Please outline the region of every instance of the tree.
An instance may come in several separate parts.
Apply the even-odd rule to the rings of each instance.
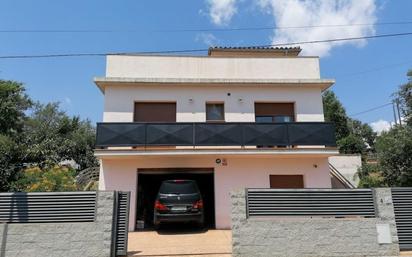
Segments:
[[[348,136],[350,133],[348,126],[348,118],[346,112],[344,108],[333,91],[327,90],[323,95],[323,105],[325,121],[334,123],[336,132],[336,139],[339,140],[343,138]]]
[[[97,165],[97,161],[93,154],[95,139],[95,129],[88,120],[83,121],[78,117],[70,117],[64,112],[59,109],[59,103],[51,103],[44,105],[40,104],[36,104],[32,114],[25,123],[23,131],[24,144],[31,146],[27,150],[27,161],[42,168],[48,165],[54,165],[66,160],[73,160],[79,165],[79,169],[83,169]]]
[[[0,192],[8,191],[11,187],[13,182],[17,180],[19,176],[19,172],[23,165],[21,161],[20,150],[18,145],[11,137],[0,134]]]
[[[77,190],[75,178],[75,170],[71,168],[65,167],[55,166],[50,168],[42,169],[38,167],[33,167],[25,169],[21,179],[16,182],[15,188],[20,191],[29,192],[42,192],[65,191],[73,191]]]
[[[383,132],[377,139],[376,144],[376,148],[379,164],[386,183],[391,186],[412,186],[412,128],[405,126],[396,126],[396,127],[387,132]]]
[[[349,134],[348,136],[341,139],[337,141],[337,146],[338,144],[340,153],[347,154],[364,154],[366,151],[366,147],[365,143],[362,139],[362,138],[354,134]]]
[[[367,144],[365,150],[370,150],[368,151],[374,152],[374,147],[377,135],[377,133],[373,131],[373,130],[370,125],[361,122],[361,121],[349,118],[350,129],[351,133],[362,139],[363,142]]]
[[[25,112],[32,104],[32,102],[26,94],[24,86],[20,83],[12,81],[0,80],[0,134],[7,135],[12,135],[20,131],[23,125],[23,122],[25,118]]]
[[[403,116],[408,125],[404,126],[396,126],[387,132],[384,132],[376,138],[376,142],[375,144],[378,164],[374,166],[373,170],[364,163],[359,174],[361,179],[360,186],[366,187],[371,186],[412,186],[412,71],[408,71],[408,82],[400,87],[398,91],[394,94],[395,98],[400,104]],[[365,134],[370,134],[366,129]],[[369,137],[369,135],[364,137]]]
[[[412,127],[412,70],[409,70],[407,74],[408,80],[408,82],[401,86],[400,87],[397,93],[395,93],[395,97],[398,99],[401,106],[403,116],[408,126]]]
[[[64,112],[60,110],[58,103],[42,104],[37,103],[33,104],[32,100],[25,94],[25,89],[22,83],[11,81],[0,80],[0,191],[16,190],[13,186],[19,184],[15,181],[25,178],[23,170],[27,167],[38,166],[41,171],[47,170],[63,161],[74,161],[79,165],[78,169],[83,169],[99,165],[93,154],[95,139],[95,130],[89,120],[82,120],[78,117],[70,117]]]
[[[19,144],[19,134],[23,127],[26,116],[25,115],[25,111],[33,104],[25,92],[24,86],[20,83],[12,81],[0,80],[0,191],[8,191],[13,183],[19,176],[19,170],[23,167],[24,149],[24,145]]]
[[[323,104],[325,121],[334,123],[335,127],[337,144],[341,153],[350,154],[360,154],[365,155],[367,151],[374,151],[374,143],[376,138],[376,134],[369,125],[348,117],[343,106],[335,94],[331,91],[326,91],[323,95]]]

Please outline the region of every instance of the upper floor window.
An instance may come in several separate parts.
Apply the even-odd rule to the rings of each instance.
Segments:
[[[295,113],[294,110],[294,104],[292,103],[255,103],[255,121],[258,122],[293,122]]]
[[[213,121],[223,122],[225,121],[224,112],[224,104],[222,103],[206,103],[206,121],[210,122]]]
[[[134,113],[134,121],[137,122],[176,122],[176,103],[166,102],[135,102]]]

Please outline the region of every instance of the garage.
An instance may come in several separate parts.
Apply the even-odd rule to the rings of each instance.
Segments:
[[[153,169],[138,169],[137,182],[137,198],[136,221],[136,226],[137,230],[153,229],[153,215],[154,203],[161,184],[164,180],[192,180],[196,181],[203,199],[204,204],[205,226],[207,228],[215,228],[215,204],[214,181],[214,172],[213,168],[165,168],[159,169],[155,168]]]

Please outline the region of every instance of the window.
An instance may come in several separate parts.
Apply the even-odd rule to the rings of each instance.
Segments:
[[[294,120],[294,104],[292,103],[255,103],[255,121],[258,122],[293,122]]]
[[[134,112],[134,121],[137,122],[176,122],[176,103],[142,102],[136,102]]]
[[[290,189],[304,188],[304,186],[303,175],[270,175],[270,188],[292,188]]]
[[[261,123],[269,123],[273,122],[273,117],[271,116],[256,116],[255,119],[256,122]]]
[[[274,122],[291,122],[293,121],[293,117],[289,116],[281,115],[276,115],[278,116],[274,116],[273,119]]]
[[[225,121],[224,114],[224,104],[222,103],[207,103],[206,106],[206,121]]]

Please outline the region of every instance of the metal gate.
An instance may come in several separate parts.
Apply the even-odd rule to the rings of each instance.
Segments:
[[[411,187],[404,188],[391,188],[392,193],[392,197],[394,208],[396,224],[399,241],[400,250],[412,250],[412,189]]]
[[[123,192],[119,191],[115,193],[115,208],[113,220],[113,233],[112,252],[112,256],[127,256],[128,234],[129,212],[130,192]]]
[[[375,218],[375,208],[374,204],[373,193],[371,189],[247,189],[246,196],[247,217],[270,216],[322,216],[345,217],[356,217]]]

